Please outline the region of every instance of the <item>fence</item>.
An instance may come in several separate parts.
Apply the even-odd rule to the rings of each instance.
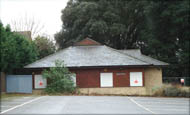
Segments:
[[[190,86],[190,77],[163,77],[163,83],[168,83],[177,84],[181,84],[180,80],[181,82],[181,79],[184,79],[184,85],[186,86]]]

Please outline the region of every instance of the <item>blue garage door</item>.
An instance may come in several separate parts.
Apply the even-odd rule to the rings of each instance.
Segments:
[[[7,75],[6,78],[6,89],[7,93],[32,93],[32,75]]]

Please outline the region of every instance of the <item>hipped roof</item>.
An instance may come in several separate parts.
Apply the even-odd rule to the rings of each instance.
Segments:
[[[25,66],[25,68],[42,68],[55,67],[55,61],[58,60],[63,60],[67,68],[68,67],[91,67],[118,66],[153,66],[168,65],[167,63],[159,61],[150,57],[141,54],[140,50],[117,50],[104,45],[99,44],[99,43],[93,40],[94,41],[90,41],[95,43],[97,44],[86,45],[77,45],[71,46],[65,49],[59,51],[53,54],[39,60],[38,60],[35,62]],[[88,40],[90,40],[89,37]]]

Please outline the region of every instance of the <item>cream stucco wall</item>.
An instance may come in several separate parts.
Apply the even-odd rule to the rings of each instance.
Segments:
[[[117,95],[146,95],[146,88],[144,87],[116,87],[114,88],[79,88],[80,93],[85,94],[108,94],[112,95],[110,94]]]
[[[35,89],[31,92],[35,95],[39,95],[44,94],[44,93],[43,89],[36,89],[38,90]]]
[[[146,68],[145,71],[144,75],[145,73],[145,85],[147,92],[148,95],[151,95],[153,93],[153,89],[160,87],[162,84],[162,69],[160,68]]]

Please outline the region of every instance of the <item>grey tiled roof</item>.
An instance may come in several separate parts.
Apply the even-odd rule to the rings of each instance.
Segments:
[[[127,53],[126,54],[127,51],[122,51],[111,48],[104,45],[100,45],[98,46],[71,46],[67,48],[57,52],[51,55],[41,59],[33,63],[26,66],[24,67],[27,68],[36,68],[51,67],[55,67],[55,63],[54,65],[55,60],[63,60],[67,67],[81,67],[106,66],[118,66],[145,65],[149,65],[154,64],[161,65],[166,64],[166,63],[158,61],[154,61],[156,60],[137,53],[141,53],[138,51],[130,51]],[[138,59],[135,55],[137,54],[142,56],[139,58]]]
[[[120,50],[120,52],[124,53],[138,59],[148,63],[150,64],[157,65],[167,65],[169,64],[162,61],[160,61],[151,57],[144,55],[141,53],[140,49],[131,49],[129,50]]]

